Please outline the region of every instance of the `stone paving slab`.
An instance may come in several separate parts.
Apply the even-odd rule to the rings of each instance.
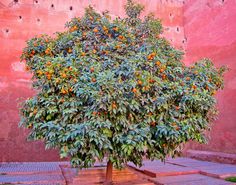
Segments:
[[[210,161],[214,161],[222,163],[235,164],[236,166],[236,154],[232,154],[219,152],[208,151],[192,150],[187,150],[186,153],[187,156],[193,158],[195,158],[201,160]]]
[[[205,161],[201,161],[199,160],[193,159],[182,157],[174,159],[168,159],[167,158],[166,163],[172,164],[179,165],[187,167],[192,167],[196,168],[194,167],[210,166],[216,166],[220,164],[218,163]]]
[[[143,171],[146,174],[152,177],[163,176],[184,175],[182,174],[195,174],[200,172],[198,171],[200,170],[189,167],[185,167],[183,166],[166,163],[156,160],[152,161],[144,161],[142,167],[138,168],[132,163],[129,163],[128,165],[139,170],[139,171]]]
[[[216,166],[209,168],[211,167],[200,169],[200,173],[205,175],[219,178],[224,178],[232,176],[236,176],[236,166],[232,167],[226,167],[222,165],[218,165],[220,166]]]
[[[236,176],[236,165],[230,164],[224,164],[212,162],[202,161],[193,159],[185,158],[179,158],[175,159],[171,159],[167,160],[167,163],[173,164],[186,166],[187,167],[191,167],[200,171],[200,173],[206,175],[219,178],[225,178],[231,176]]]
[[[231,185],[234,183],[228,182],[223,180],[210,177],[204,176],[205,175],[196,174],[193,174],[189,175],[183,175],[175,176],[157,177],[157,178],[150,180],[153,182],[159,185]]]
[[[30,175],[0,175],[0,184],[8,183],[17,184],[45,184],[45,183],[49,184],[53,183],[54,184],[61,184],[59,185],[65,184],[65,181],[63,176],[62,175],[48,174],[32,174]]]
[[[60,170],[61,172],[59,165],[61,163],[51,162],[24,162],[22,163],[0,163],[0,174],[31,174],[38,173],[36,174],[42,173],[46,173],[46,172],[51,174],[52,173],[61,173]]]

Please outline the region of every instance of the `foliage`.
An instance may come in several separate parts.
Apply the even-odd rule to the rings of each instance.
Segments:
[[[160,20],[150,14],[142,20],[138,17],[144,8],[130,0],[125,7],[128,16],[124,18],[118,18],[111,20],[109,14],[105,11],[101,16],[91,7],[87,7],[85,15],[81,18],[74,18],[66,24],[67,30],[56,34],[54,37],[43,35],[33,38],[27,42],[27,47],[23,50],[22,59],[26,61],[27,68],[32,74],[33,87],[37,91],[36,95],[21,104],[21,121],[20,125],[31,129],[29,138],[35,140],[44,139],[47,148],[59,148],[61,157],[69,156],[74,166],[87,167],[93,165],[96,159],[102,160],[105,156],[119,168],[129,161],[133,162],[137,165],[141,165],[143,156],[149,159],[164,159],[168,155],[174,156],[178,153],[180,145],[190,140],[205,142],[204,131],[209,128],[209,123],[216,113],[214,96],[217,90],[223,87],[223,76],[224,68],[216,68],[210,60],[204,59],[187,68],[181,61],[182,53],[171,46],[167,40],[161,37],[162,27]]]
[[[232,182],[236,182],[236,177],[228,177],[224,180]]]

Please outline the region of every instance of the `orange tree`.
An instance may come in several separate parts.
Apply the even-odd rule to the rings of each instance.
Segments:
[[[164,160],[166,156],[174,156],[179,150],[180,145],[190,140],[205,142],[204,131],[209,128],[209,123],[216,113],[214,96],[217,90],[223,87],[223,76],[224,68],[216,68],[210,60],[204,59],[188,67],[181,62],[182,53],[171,46],[167,40],[161,37],[162,27],[160,20],[150,14],[143,19],[138,18],[144,7],[129,0],[125,7],[127,17],[111,20],[107,11],[102,14],[97,13],[91,6],[87,8],[85,14],[82,18],[74,18],[66,24],[67,30],[56,34],[52,37],[45,35],[33,38],[27,42],[27,47],[23,50],[22,59],[26,61],[27,68],[32,74],[33,87],[37,92],[35,96],[22,103],[21,108],[21,125],[31,129],[29,138],[35,140],[44,139],[47,148],[59,148],[61,157],[70,156],[72,165],[84,168],[92,166],[96,160],[101,160],[107,157],[110,170],[113,166],[120,168],[129,161],[141,166],[143,157],[150,159],[160,159]]]

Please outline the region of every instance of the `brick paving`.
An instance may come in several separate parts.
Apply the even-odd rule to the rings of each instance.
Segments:
[[[141,168],[136,167],[131,163],[128,164],[128,168],[122,171],[114,170],[114,184],[119,185],[139,184],[146,185],[156,184],[159,185],[232,185],[233,183],[225,181],[224,178],[230,176],[236,176],[236,165],[225,164],[203,161],[187,158],[178,158],[174,159],[167,159],[165,163],[158,161],[159,160],[149,161],[145,160]],[[71,168],[68,162],[42,162],[16,163],[12,163],[0,163],[0,184],[19,184],[24,185],[28,184],[35,185],[82,185],[101,184],[105,176],[105,172],[104,163],[95,165],[100,167],[80,171],[78,173],[77,169]]]

